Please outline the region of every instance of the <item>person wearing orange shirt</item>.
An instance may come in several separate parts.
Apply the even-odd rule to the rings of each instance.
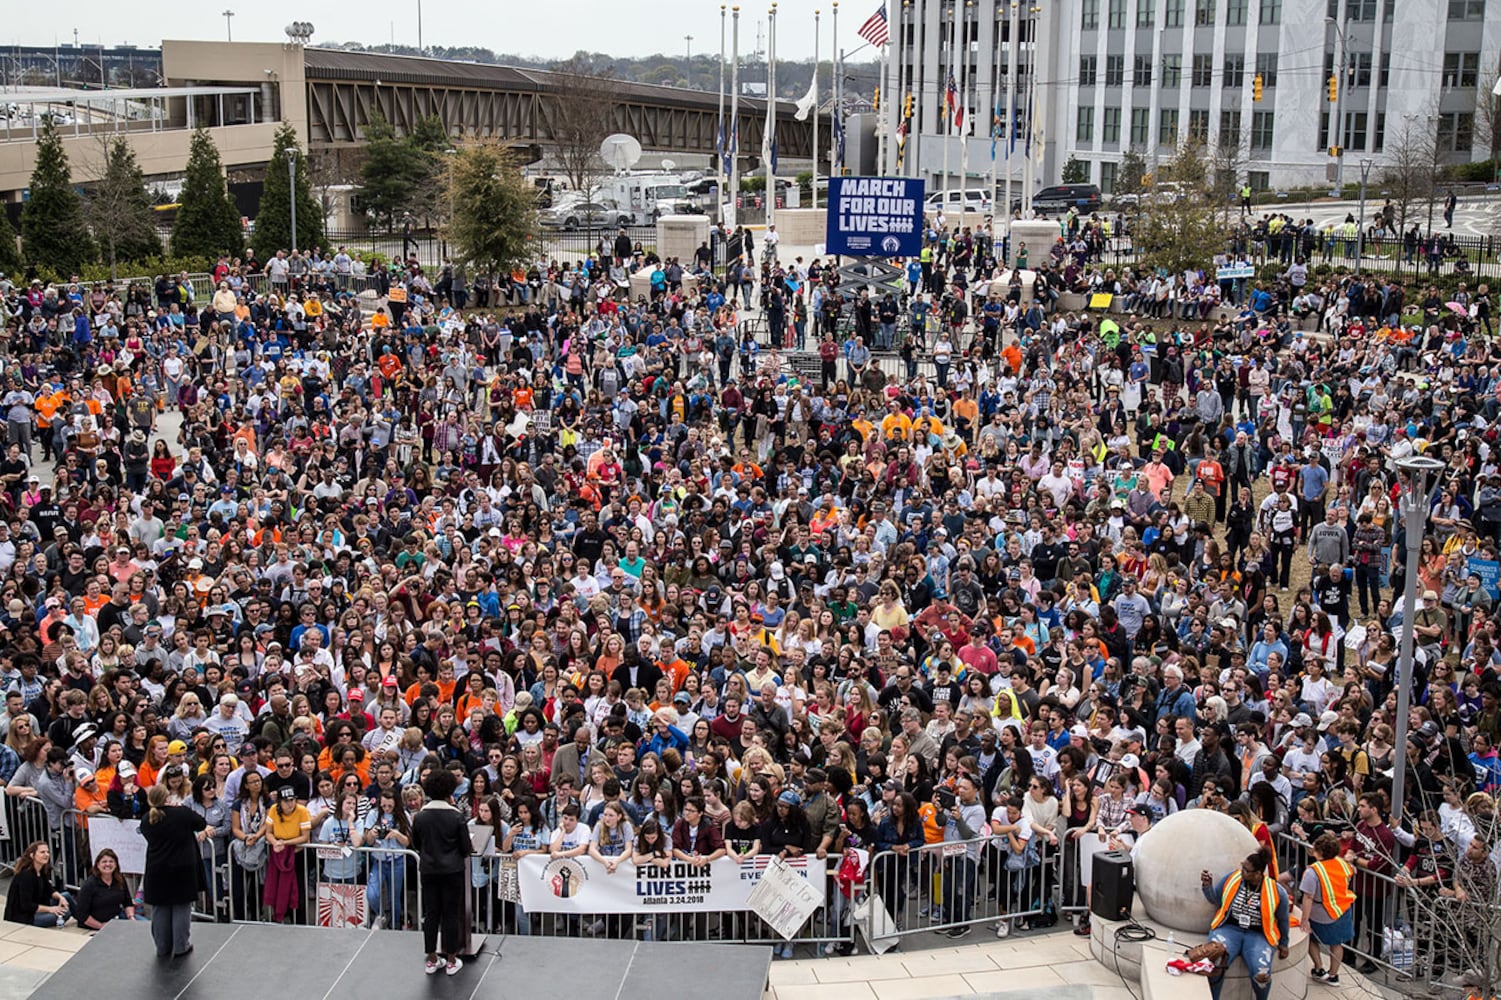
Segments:
[[[74,795],[74,806],[83,818],[80,823],[87,830],[89,816],[105,813],[107,809],[107,790],[98,781],[94,770],[84,765],[79,765],[75,770],[77,785]]]
[[[1225,486],[1226,476],[1215,449],[1211,448],[1207,450],[1205,458],[1199,463],[1195,472],[1196,478],[1204,483],[1206,491],[1214,498],[1216,523],[1223,522],[1226,512],[1226,493]]]
[[[913,425],[911,420],[900,408],[899,402],[893,401],[888,404],[888,413],[882,420],[880,425],[882,436],[888,440],[911,440]]]

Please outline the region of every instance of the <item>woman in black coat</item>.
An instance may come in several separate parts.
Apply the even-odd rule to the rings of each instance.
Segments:
[[[37,841],[28,846],[16,863],[14,876],[7,891],[3,920],[7,922],[46,927],[62,927],[66,922],[72,909],[71,900],[64,892],[62,884],[55,876],[51,867],[50,845],[45,841]]]
[[[148,793],[149,809],[139,828],[147,846],[143,877],[143,900],[152,907],[151,924],[158,957],[181,956],[193,951],[189,938],[192,906],[198,895],[202,872],[199,843],[210,834],[205,817],[187,807],[167,805],[168,792],[163,782],[152,786]]]
[[[464,942],[461,923],[465,916],[468,887],[467,873],[472,844],[468,824],[463,814],[450,803],[458,783],[454,773],[444,768],[434,768],[423,781],[422,786],[429,800],[414,815],[411,822],[410,846],[417,851],[423,908],[422,925],[426,953],[425,972],[431,976],[440,968],[438,954],[439,932],[441,927],[445,974],[454,975],[463,967],[458,955]]]

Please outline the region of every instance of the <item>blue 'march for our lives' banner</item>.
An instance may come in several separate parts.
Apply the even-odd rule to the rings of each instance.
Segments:
[[[829,183],[826,252],[830,254],[882,257],[917,256],[922,250],[924,181],[919,179],[886,177],[831,177]]]

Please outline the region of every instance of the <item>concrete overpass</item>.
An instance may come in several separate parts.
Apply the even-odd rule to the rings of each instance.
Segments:
[[[309,47],[291,43],[163,41],[162,74],[166,88],[146,124],[103,112],[78,114],[61,132],[77,182],[96,178],[102,158],[101,136],[121,133],[129,139],[148,177],[179,173],[185,166],[191,128],[208,126],[227,169],[256,169],[269,160],[274,130],[283,119],[294,124],[311,154],[336,154],[359,147],[376,108],[402,134],[424,117],[438,115],[454,139],[498,139],[540,146],[544,152],[557,142],[568,81],[558,74],[507,67]],[[717,93],[623,83],[611,85],[610,130],[635,135],[648,152],[711,155],[716,150],[718,123]],[[0,131],[0,201],[19,201],[34,163],[35,142],[28,127]],[[812,121],[796,122],[793,102],[779,101],[776,107],[778,154],[789,159],[811,159]],[[741,98],[739,123],[742,164],[759,153],[766,115],[766,101]],[[114,91],[53,89],[45,98],[44,107],[108,106]],[[136,90],[130,99],[139,102],[146,91]]]

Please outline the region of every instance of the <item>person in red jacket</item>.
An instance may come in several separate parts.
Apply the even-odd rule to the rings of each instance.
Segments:
[[[1344,859],[1356,868],[1355,891],[1358,898],[1355,908],[1355,941],[1360,942],[1362,933],[1367,936],[1367,947],[1357,949],[1367,954],[1380,954],[1382,929],[1390,926],[1390,880],[1374,876],[1389,875],[1393,869],[1396,846],[1395,836],[1386,822],[1387,800],[1386,792],[1374,790],[1360,795],[1357,806],[1357,822],[1352,839],[1344,853]],[[1372,974],[1377,966],[1366,958],[1357,968],[1362,974]]]

